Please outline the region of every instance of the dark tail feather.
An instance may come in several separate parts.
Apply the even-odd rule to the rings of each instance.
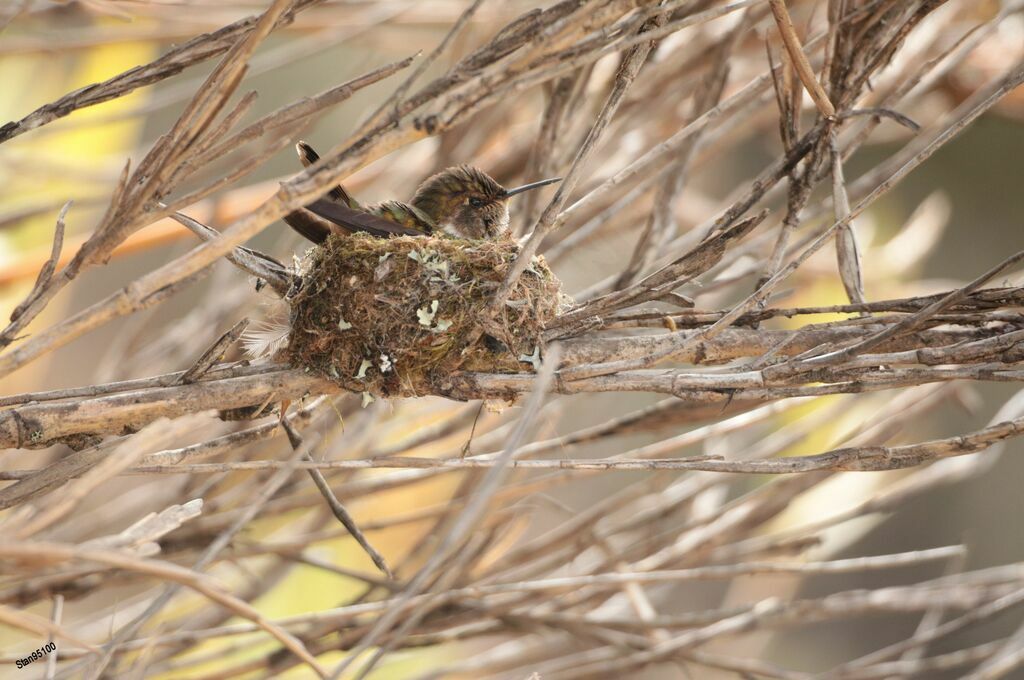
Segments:
[[[422,235],[421,231],[409,228],[363,211],[358,202],[351,198],[342,186],[338,185],[329,191],[326,198],[321,198],[285,216],[283,220],[296,231],[311,242],[319,244],[324,242],[331,233],[346,233],[365,232],[377,237],[386,237],[398,235]],[[319,161],[320,157],[311,146],[301,140],[295,147],[301,162],[306,168]]]
[[[283,220],[297,232],[310,241],[317,244],[321,243],[328,237],[331,232],[330,226],[325,222],[304,209],[299,209],[284,216]]]
[[[310,145],[303,141],[299,141],[296,145],[296,151],[303,166],[308,167],[321,159],[317,153]],[[352,209],[359,209],[359,203],[349,195],[343,187],[339,184],[332,188],[327,195],[333,200],[343,204]]]

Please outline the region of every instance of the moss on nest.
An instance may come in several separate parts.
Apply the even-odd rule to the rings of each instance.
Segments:
[[[535,259],[516,284],[497,322],[500,338],[480,333],[478,324],[520,250],[514,240],[474,241],[442,237],[401,237],[381,239],[359,234],[332,237],[309,252],[299,288],[290,295],[291,331],[286,352],[291,364],[309,369],[349,389],[359,389],[376,396],[415,396],[443,390],[447,376],[456,369],[511,373],[533,371],[527,357],[534,356],[546,323],[553,319],[566,298],[560,291],[560,283],[541,258]]]

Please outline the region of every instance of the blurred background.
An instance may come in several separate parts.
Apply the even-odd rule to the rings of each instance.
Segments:
[[[1020,159],[1024,157],[1024,93],[1014,91],[857,220],[868,300],[926,295],[961,285],[1024,246]],[[658,613],[665,616],[735,605],[774,595],[814,599],[834,592],[914,583],[949,572],[1024,562],[1024,534],[1016,528],[1024,509],[1024,444],[1013,438],[1001,450],[935,463],[925,492],[821,529],[798,560],[836,559],[965,544],[966,558],[894,569],[807,577],[791,575],[665,586],[651,590]],[[64,254],[72,254],[101,218],[127,158],[135,161],[170,126],[217,60],[211,60],[124,97],[79,111],[0,145],[0,308],[6,317],[28,292],[49,252],[56,214],[70,198]],[[267,2],[226,0],[72,1],[6,0],[0,12],[0,122],[18,119],[59,96],[154,59],[172,46],[264,9]],[[468,5],[461,1],[326,2],[303,13],[260,46],[240,91],[259,93],[246,121],[406,56],[434,49]],[[222,261],[207,277],[151,310],[113,321],[2,379],[4,395],[141,378],[184,368],[242,316],[260,317],[265,301],[244,274]],[[1020,390],[1016,384],[953,382],[899,392],[823,397],[788,406],[750,425],[704,436],[675,455],[714,454],[767,446],[788,431],[797,435],[777,447],[778,456],[815,453],[839,446],[882,415],[895,418],[889,443],[919,442],[983,428]],[[213,573],[248,596],[263,616],[278,619],[357,601],[367,583],[344,572],[372,573],[372,564],[326,518],[304,476],[274,513],[249,525]],[[453,130],[400,149],[354,174],[345,183],[360,199],[408,198],[421,178],[455,163],[474,163],[509,184],[526,171],[550,89],[543,85],[489,107]],[[244,501],[249,473],[114,478],[80,501],[74,514],[47,530],[47,540],[79,542],[121,531],[146,513],[204,494],[203,521],[188,522],[161,542],[162,557],[186,564]],[[689,96],[673,96],[694,74],[699,42],[735,27],[734,14],[664,39],[651,61],[678,60],[679,70],[635,84],[576,192],[582,195],[692,118]],[[349,458],[386,450],[445,457],[457,454],[476,405],[429,398],[374,404],[365,409],[339,396],[326,457]],[[767,96],[697,150],[672,210],[680,234],[706,223],[779,154],[778,109]],[[707,648],[802,671],[821,672],[913,634],[921,614],[897,612],[759,632]],[[578,474],[508,500],[524,519],[502,527],[480,569],[513,547],[550,532],[603,499],[639,485],[670,486],[688,473],[613,472]],[[429,538],[438,514],[471,476],[450,473],[355,497],[351,508],[388,559],[412,567],[401,558]],[[95,302],[196,246],[195,236],[168,219],[134,233],[105,266],[90,268],[27,329],[35,333]],[[626,225],[651,211],[651,190],[624,202],[615,218],[584,235],[575,223],[551,241],[548,260],[569,294],[577,294],[626,266],[638,233]],[[1024,15],[1010,11],[958,65],[899,109],[926,128],[1024,55]],[[803,492],[744,538],[783,533],[850,511],[919,473],[839,473]],[[65,591],[64,624],[96,643],[142,610],[160,584],[127,577],[98,587],[83,581]],[[138,667],[139,677],[268,677],[245,665],[275,649],[263,635],[203,641]],[[218,229],[255,208],[301,167],[289,146],[246,176],[185,212]],[[559,398],[544,410],[536,437],[541,440],[597,425],[661,401],[656,395],[610,393]],[[973,27],[991,22],[1010,2],[949,2],[914,33],[896,64],[946,49]],[[406,76],[402,73],[359,92],[293,134],[324,151],[345,140]],[[419,82],[428,83],[536,2],[485,2]],[[787,307],[840,304],[847,301],[828,247],[788,281],[772,302]],[[396,652],[371,677],[421,677],[503,641],[500,636]],[[637,534],[669,532],[770,482],[757,476],[735,476],[710,485],[683,508],[653,520]],[[718,419],[711,416],[579,446],[550,457],[601,458],[697,430]],[[149,451],[183,447],[243,427],[203,413],[157,424]],[[763,44],[773,24],[759,19],[741,37],[723,96],[728,96],[768,68]],[[912,132],[885,120],[845,167],[851,183],[906,145]],[[1020,610],[1012,610],[936,641],[928,654],[940,654],[1008,636],[1022,624]],[[726,309],[747,293],[718,283],[742,274],[750,256],[741,255],[688,292],[703,309]],[[590,125],[618,61],[612,54],[598,61],[583,80],[573,133]],[[307,247],[278,222],[247,244],[288,262]],[[473,453],[495,450],[518,409],[482,414]],[[60,445],[45,450],[2,452],[0,470],[36,469],[70,454]],[[738,677],[740,673],[680,662],[650,665],[634,677]],[[7,605],[49,617],[48,589],[21,591],[9,579],[0,586]],[[36,647],[40,637],[0,625],[0,650],[6,662]],[[180,598],[150,624],[154,632],[209,606],[193,596]],[[281,458],[288,447],[279,436],[230,454],[222,460]],[[789,2],[801,30],[821,19],[826,2]],[[522,229],[546,204],[547,193],[513,206],[513,224]],[[202,170],[181,193],[233,168],[231,157]],[[352,489],[388,471],[332,475]],[[453,421],[461,426],[410,449],[417,436]],[[288,540],[317,533],[302,551],[288,551]],[[282,677],[310,677],[308,668],[281,669]],[[457,667],[450,677],[492,677]],[[765,201],[771,208],[785,204],[781,193]],[[926,677],[959,677],[955,668]],[[3,672],[29,678],[36,669]],[[519,484],[545,478],[522,473]],[[256,153],[259,140],[238,153]]]

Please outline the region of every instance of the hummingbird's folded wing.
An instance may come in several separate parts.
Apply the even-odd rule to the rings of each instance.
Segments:
[[[347,233],[364,232],[380,238],[405,235],[414,236],[424,236],[424,231],[405,226],[360,210],[354,210],[344,205],[325,199],[318,199],[304,208],[310,212],[338,226]],[[320,240],[314,242],[320,242],[326,237],[326,233]]]

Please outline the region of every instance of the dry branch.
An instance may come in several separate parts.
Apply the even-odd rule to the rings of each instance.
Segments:
[[[68,642],[50,661],[51,675],[277,677],[298,666],[323,678],[383,669],[394,651],[450,647],[419,670],[428,677],[563,678],[652,673],[669,664],[696,676],[892,678],[948,672],[1004,678],[1020,666],[1021,563],[977,566],[963,545],[836,558],[864,528],[947,485],[981,477],[1024,432],[1024,403],[1018,390],[987,423],[925,432],[917,425],[953,404],[973,409],[984,384],[1024,382],[1024,254],[965,265],[974,281],[924,286],[912,279],[942,226],[886,224],[903,235],[885,244],[867,228],[880,200],[981,116],[1018,98],[1024,62],[1010,47],[991,57],[1024,8],[1019,0],[990,11],[963,0],[770,0],[565,0],[509,18],[495,3],[398,9],[314,0],[274,0],[261,13],[169,48],[156,60],[59,98],[0,129],[10,148],[62,133],[56,119],[152,85],[156,95],[142,106],[106,116],[107,123],[160,113],[169,121],[104,197],[79,196],[68,229],[93,229],[68,264],[59,265],[69,201],[53,198],[3,216],[4,226],[61,206],[49,258],[0,337],[0,376],[18,380],[100,329],[117,331],[109,356],[83,385],[30,380],[0,396],[0,480],[0,618],[15,629]],[[547,202],[512,203],[515,224],[529,233],[480,309],[517,309],[511,287],[541,253],[575,296],[543,330],[547,348],[432,374],[423,398],[365,405],[354,382],[327,380],[284,362],[244,360],[233,346],[247,319],[262,315],[258,294],[238,270],[215,266],[223,257],[288,301],[307,273],[275,244],[268,255],[242,244],[337,184],[391,198],[441,166],[476,163],[502,181],[566,178]],[[345,59],[368,50],[355,34],[410,47],[402,54],[357,60],[381,66],[258,115],[249,76],[311,54],[336,39],[343,25]],[[416,40],[436,29],[434,49],[316,162],[279,184],[239,186],[325,112],[411,65]],[[167,216],[193,232],[202,243],[97,296],[83,272],[124,273],[112,254],[128,236]],[[921,617],[860,658],[829,648],[819,670],[797,655],[769,664],[765,650],[826,623],[852,638],[881,617]],[[339,579],[353,588],[293,615],[271,618],[259,609],[298,579]],[[1019,625],[979,640],[951,636],[1008,612]],[[0,17],[8,35],[42,17],[31,2]],[[723,158],[739,168],[721,196],[696,179],[722,172]],[[886,158],[858,175],[859,152],[884,139]],[[184,312],[170,324],[146,314],[185,294]],[[69,53],[131,32],[87,30]],[[213,58],[211,73],[167,87],[169,78]],[[493,317],[467,320],[481,343],[496,339]],[[268,51],[265,39],[301,16],[319,32],[291,29]],[[52,303],[63,290],[85,302],[58,316]],[[930,243],[897,254],[921,227]],[[880,579],[854,589],[848,579],[866,570]],[[680,591],[714,579],[726,590]],[[9,51],[41,49],[32,35]],[[117,3],[91,0],[81,6],[107,11]],[[843,305],[818,292],[846,289]],[[616,265],[587,268],[594,253]],[[152,35],[181,35],[174,21]],[[834,493],[855,477],[857,494]],[[93,223],[82,206],[106,208]],[[821,257],[836,242],[838,259]]]

